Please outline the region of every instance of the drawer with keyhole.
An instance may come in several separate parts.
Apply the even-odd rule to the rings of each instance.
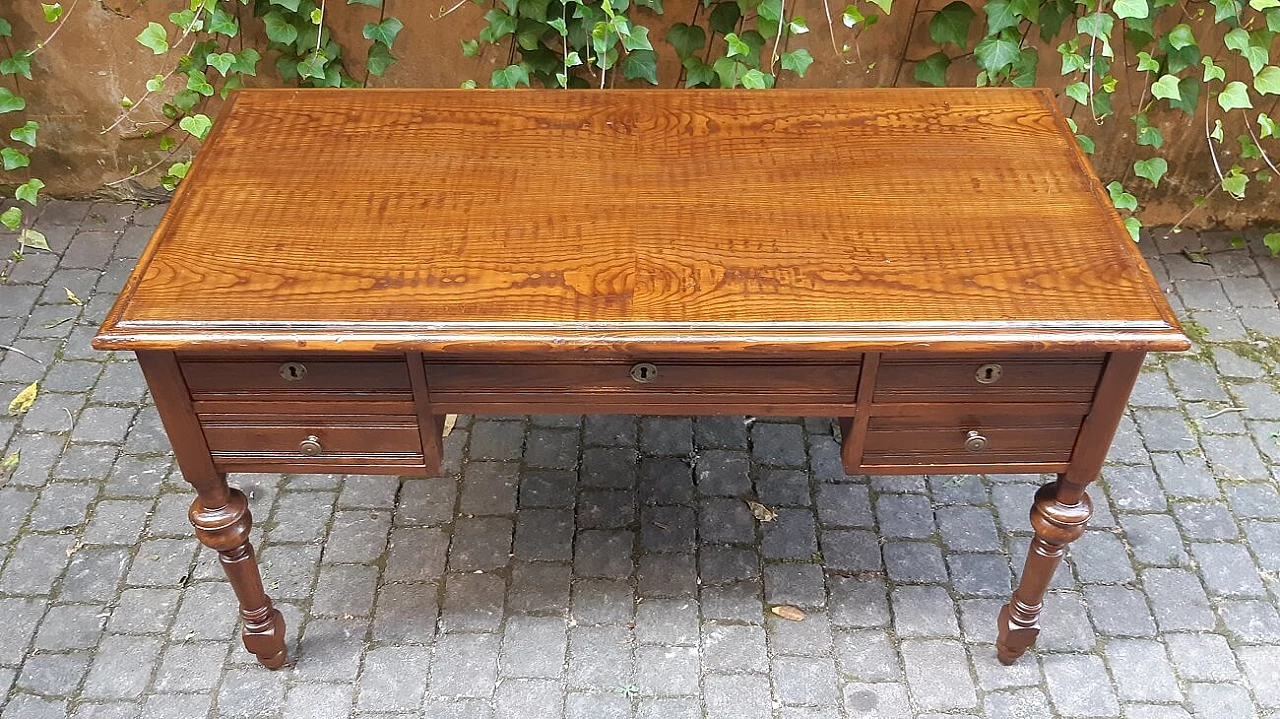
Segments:
[[[1038,402],[1087,403],[1091,401],[1103,368],[1104,355],[1034,357],[1022,355],[927,355],[919,353],[885,354],[879,365],[873,399],[875,404],[931,402]]]

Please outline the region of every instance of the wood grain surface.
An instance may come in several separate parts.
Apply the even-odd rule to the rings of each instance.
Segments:
[[[1034,349],[1183,349],[1188,343],[1046,91],[1012,89],[896,89],[892,90],[660,91],[242,90],[228,103],[94,345],[101,349],[306,349],[444,352],[529,350],[786,352],[816,346],[857,350],[988,346]]]

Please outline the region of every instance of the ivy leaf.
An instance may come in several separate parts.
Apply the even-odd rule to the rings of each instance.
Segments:
[[[801,48],[796,50],[783,53],[780,57],[782,69],[793,71],[800,77],[804,77],[805,73],[814,60],[807,49]]]
[[[993,35],[998,33],[1003,29],[1018,26],[1019,18],[1015,12],[1013,4],[1008,0],[989,0],[984,6],[984,11],[987,16],[987,35]],[[1116,0],[1120,2],[1125,0]]]
[[[1148,52],[1142,51],[1137,54],[1138,62],[1138,70],[1145,72],[1158,72],[1160,68],[1159,62],[1153,59]]]
[[[1154,187],[1158,187],[1160,180],[1166,173],[1168,168],[1167,161],[1162,158],[1157,157],[1155,158],[1146,159],[1136,161],[1133,166],[1134,173],[1138,176],[1147,179],[1152,182]]]
[[[757,16],[763,25],[772,26],[776,27],[781,19],[783,7],[782,0],[760,0],[756,10]]]
[[[1018,43],[1008,39],[987,36],[975,46],[974,57],[979,67],[990,73],[998,72],[1017,61],[1020,55],[1020,49]]]
[[[270,4],[283,7],[293,12],[297,12],[300,5],[300,0],[270,0]]]
[[[297,65],[297,69],[300,77],[322,79],[326,77],[325,66],[329,59],[323,51],[313,51],[307,55],[305,59]]]
[[[1170,45],[1175,49],[1182,49],[1187,47],[1198,46],[1192,28],[1187,24],[1183,23],[1177,25],[1171,29],[1167,36]]]
[[[263,17],[265,31],[270,41],[286,45],[292,44],[298,37],[298,30],[279,10],[272,10]]]
[[[727,47],[726,57],[745,56],[750,54],[750,48],[744,40],[734,33],[729,33],[724,37]]]
[[[11,130],[9,135],[12,140],[24,143],[32,147],[36,147],[36,138],[39,125],[36,121],[29,120],[24,124]]]
[[[713,67],[695,56],[691,56],[682,63],[686,71],[685,88],[699,87],[712,87],[717,77]]]
[[[164,75],[156,74],[146,82],[145,86],[148,92],[159,92],[163,90],[165,85],[165,80]]]
[[[736,2],[719,2],[709,15],[708,24],[713,31],[722,35],[726,35],[733,32],[741,16],[741,12]]]
[[[1149,13],[1149,9],[1147,0],[1116,0],[1113,6],[1113,11],[1118,18],[1125,19],[1131,18],[1142,19],[1148,18]]]
[[[752,68],[742,75],[741,82],[744,88],[757,90],[766,89],[772,84],[773,77],[765,73],[758,69]]]
[[[391,48],[397,36],[404,26],[400,20],[394,17],[389,17],[379,23],[369,23],[364,26],[362,31],[365,38],[382,44],[389,48]]]
[[[1244,108],[1253,108],[1252,104],[1248,96],[1248,92],[1246,87],[1242,82],[1234,81],[1225,86],[1217,98],[1218,103],[1224,112],[1228,112],[1233,109]]]
[[[624,77],[628,79],[643,79],[656,86],[658,82],[657,75],[657,53],[650,49],[648,50],[635,50],[628,53],[623,59],[619,65]]]
[[[794,16],[787,26],[787,30],[793,35],[800,35],[810,32],[804,17]]]
[[[1280,232],[1276,232],[1274,233],[1269,233],[1263,236],[1263,242],[1273,256],[1280,255]]]
[[[674,48],[682,61],[704,47],[706,40],[706,35],[701,26],[678,23],[671,27],[667,34],[666,39]]]
[[[1249,135],[1245,134],[1237,135],[1237,141],[1240,147],[1239,155],[1240,159],[1261,159],[1263,155],[1258,145],[1254,143]]]
[[[518,24],[518,19],[497,8],[493,8],[485,13],[484,18],[489,24],[479,32],[479,40],[490,43],[495,43],[502,38],[515,32]]]
[[[215,6],[212,10],[207,29],[208,33],[219,34],[229,37],[235,37],[238,35],[239,27],[236,17],[219,6]]]
[[[13,93],[5,87],[0,87],[0,114],[23,110],[26,106],[25,99]]]
[[[261,56],[259,52],[252,48],[246,48],[235,54],[235,62],[231,68],[234,72],[246,75],[256,76],[257,63],[261,60]]]
[[[1253,82],[1255,90],[1259,93],[1264,95],[1271,94],[1280,94],[1280,67],[1274,66],[1267,66],[1258,73]]]
[[[371,45],[367,55],[366,64],[369,73],[377,77],[382,77],[387,69],[397,61],[397,60],[386,47],[377,43]]]
[[[41,3],[44,18],[47,23],[56,23],[63,13],[63,9],[60,3],[53,3],[51,4]]]
[[[10,23],[4,18],[0,16],[0,37],[11,37],[12,33],[12,28]]]
[[[962,0],[954,0],[936,13],[930,21],[929,28],[930,36],[936,45],[952,44],[963,49],[967,47],[967,38],[970,26],[976,15],[972,8]]]
[[[1166,73],[1153,83],[1151,90],[1153,97],[1160,99],[1173,100],[1177,100],[1181,99],[1181,95],[1179,85],[1179,81],[1177,77]]]
[[[648,38],[649,29],[646,26],[636,25],[630,27],[628,32],[619,34],[619,38],[624,48],[629,52],[644,50],[653,50],[652,45]]]
[[[1117,209],[1132,211],[1137,209],[1137,202],[1135,197],[1124,190],[1120,182],[1114,181],[1105,186],[1114,205]]]
[[[1222,188],[1237,199],[1243,199],[1249,179],[1247,175],[1242,172],[1241,168],[1237,167],[1233,167],[1229,173],[1222,178],[1221,183]]]
[[[460,41],[462,53],[464,57],[477,57],[479,50],[479,45],[476,40],[468,39],[464,39]]]
[[[1142,223],[1135,217],[1130,216],[1123,219],[1123,223],[1131,238],[1135,242],[1140,242],[1140,231],[1142,227]]]
[[[51,251],[48,244],[46,236],[42,233],[33,229],[28,228],[21,231],[19,235],[19,243],[25,248],[30,248],[45,251]]]
[[[382,7],[382,0],[347,0],[347,4],[359,4],[377,8]]]
[[[31,81],[32,78],[30,58],[32,54],[31,51],[20,51],[0,62],[0,74],[8,75],[19,74]]]
[[[15,198],[34,206],[38,205],[38,192],[45,187],[45,183],[37,178],[33,178],[15,188]]]
[[[1178,82],[1178,89],[1181,96],[1179,100],[1168,100],[1170,107],[1183,110],[1187,115],[1194,115],[1197,106],[1201,86],[1201,82],[1193,77],[1186,77]]]
[[[1280,7],[1280,0],[1250,0],[1249,3],[1250,7],[1257,11],[1261,12],[1267,9]]]
[[[205,139],[212,125],[210,118],[203,114],[196,114],[183,117],[179,123],[179,127],[198,139],[201,140]]]
[[[514,88],[521,84],[525,85],[526,87],[530,86],[528,71],[523,65],[518,64],[514,64],[494,71],[491,76],[490,85],[495,88],[509,89]]]
[[[938,87],[946,86],[946,72],[951,62],[950,58],[944,53],[940,51],[934,53],[915,65],[914,76],[917,81]]]
[[[0,150],[0,160],[3,164],[3,169],[7,171],[29,166],[30,160],[27,155],[13,148],[6,147]]]
[[[1225,34],[1223,38],[1226,47],[1238,52],[1242,52],[1249,46],[1249,32],[1241,28],[1234,28]]]
[[[842,22],[847,28],[852,28],[860,24],[865,24],[867,19],[860,11],[854,3],[846,6],[842,14]]]
[[[1226,20],[1239,18],[1241,7],[1236,0],[1209,0],[1215,9],[1214,20],[1215,23],[1220,23]]]
[[[1094,154],[1096,148],[1093,140],[1088,136],[1076,133],[1075,138],[1082,150],[1087,154]]]
[[[1078,81],[1066,87],[1065,92],[1072,100],[1081,105],[1088,105],[1089,86],[1083,81]]]
[[[205,57],[207,64],[213,67],[224,77],[236,61],[236,56],[232,53],[227,52],[223,53],[211,53]]]
[[[211,97],[214,91],[213,86],[209,83],[203,72],[198,70],[192,70],[188,75],[187,89],[206,97]]]
[[[1276,130],[1274,121],[1265,113],[1260,113],[1257,119],[1258,124],[1260,128],[1260,138],[1264,138],[1276,136]]]
[[[154,22],[149,22],[147,26],[136,38],[137,42],[146,47],[152,50],[153,54],[158,55],[167,53],[169,49],[169,45],[165,28],[158,23]]]
[[[1081,34],[1105,40],[1110,37],[1114,26],[1114,17],[1106,12],[1092,12],[1077,18],[1077,30]]]
[[[881,10],[886,15],[890,15],[892,10],[893,0],[867,0],[870,2]]]
[[[1161,147],[1164,139],[1162,133],[1158,128],[1151,125],[1145,114],[1138,114],[1133,117],[1136,128],[1135,142],[1140,146],[1149,146],[1157,148]]]
[[[1209,136],[1214,140],[1220,143],[1223,141],[1223,127],[1221,119],[1216,119],[1214,125],[1214,127]]]
[[[18,207],[10,207],[0,213],[0,224],[10,230],[16,230],[22,222],[22,210]]]

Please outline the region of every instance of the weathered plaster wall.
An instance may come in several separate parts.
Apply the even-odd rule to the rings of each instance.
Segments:
[[[144,135],[167,124],[149,105],[115,128],[107,130],[120,114],[120,98],[143,96],[145,79],[172,66],[172,57],[156,57],[133,40],[147,23],[185,5],[185,0],[78,0],[60,34],[34,58],[36,83],[21,80],[30,116],[42,123],[42,146],[33,159],[33,168],[48,184],[48,191],[56,195],[128,194],[155,183],[154,172],[131,183],[120,180],[160,159],[155,140]],[[787,5],[806,17],[813,31],[792,46],[807,45],[817,60],[804,80],[785,74],[783,84],[800,87],[851,87],[915,85],[910,61],[899,67],[898,57],[920,59],[933,52],[926,28],[931,12],[948,0],[921,0],[915,13],[909,0],[899,0],[895,12],[855,42],[837,18],[836,43],[856,45],[856,50],[839,58],[832,45],[821,0],[795,0]],[[468,1],[449,14],[439,0],[386,0],[387,12],[406,23],[394,50],[400,60],[385,76],[370,83],[383,86],[452,87],[471,77],[484,85],[493,69],[506,63],[506,52],[490,48],[474,59],[461,56],[458,39],[474,36],[483,25],[482,8]],[[1167,140],[1161,154],[1170,160],[1170,172],[1158,190],[1138,192],[1148,224],[1174,222],[1193,207],[1193,199],[1216,185],[1204,135],[1203,117],[1187,118],[1180,113],[1162,112],[1156,119]],[[1280,221],[1280,192],[1254,182],[1248,200],[1238,203],[1218,191],[1187,220],[1192,226],[1232,226]],[[1137,99],[1124,90],[1116,97],[1117,114],[1093,133],[1099,145],[1093,162],[1104,180],[1122,177],[1135,158],[1150,156],[1151,148],[1136,148],[1131,140],[1132,124],[1128,119]],[[347,50],[349,68],[363,76],[359,63],[367,43],[360,35],[360,27],[375,16],[369,7],[330,2],[330,22]],[[17,44],[25,46],[49,33],[35,0],[14,0],[15,7],[4,12],[13,20]],[[664,36],[668,24],[691,19],[697,0],[667,0],[665,16],[651,23],[654,38]],[[1061,91],[1056,50],[1042,47],[1040,81]],[[664,55],[658,76],[673,84],[678,66],[666,43],[654,43]],[[949,70],[952,83],[960,84],[975,76],[973,66],[958,62]],[[262,83],[273,82],[270,56],[262,65]],[[1122,85],[1137,93],[1142,80],[1130,75]],[[1074,118],[1083,126],[1093,124],[1087,114],[1077,111]],[[1231,163],[1229,141],[1223,162]],[[1148,183],[1128,182],[1136,191]]]

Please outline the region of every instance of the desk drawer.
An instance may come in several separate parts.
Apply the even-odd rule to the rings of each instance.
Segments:
[[[877,404],[911,402],[1090,402],[1100,377],[1104,361],[1104,355],[1072,356],[931,355],[885,354],[880,362],[873,401]]]
[[[216,464],[230,472],[248,465],[330,466],[423,466],[423,452],[416,418],[412,416],[328,415],[266,415],[215,414],[199,416],[203,432]]]
[[[701,362],[694,360],[657,360],[544,363],[500,362],[426,362],[426,371],[432,404],[448,411],[470,412],[519,405],[572,408],[613,407],[636,413],[687,408],[737,407],[749,412],[755,407],[791,412],[807,410],[826,415],[851,411],[855,403],[860,364],[856,358],[846,363],[774,362]]]
[[[180,359],[180,367],[189,390],[194,398],[199,399],[204,395],[260,393],[274,395],[287,394],[296,395],[360,393],[400,393],[411,395],[411,387],[406,360],[401,356],[381,358],[364,356],[345,357],[332,355],[314,356],[302,354],[238,360],[213,357],[185,357]]]
[[[972,412],[960,412],[952,417],[892,416],[872,416],[869,421],[862,461],[863,466],[1047,464],[1067,463],[1070,459],[1084,416],[1065,409],[1060,413],[1040,413],[1033,415],[1016,415],[1004,410],[983,409]]]

